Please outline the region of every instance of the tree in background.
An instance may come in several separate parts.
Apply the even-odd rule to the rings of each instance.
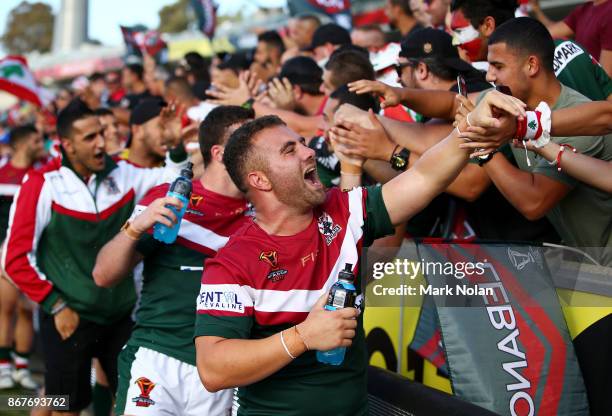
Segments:
[[[166,33],[176,33],[181,32],[187,29],[190,23],[194,22],[194,18],[190,8],[189,0],[178,0],[174,3],[163,7],[159,12],[160,23],[158,31]]]
[[[50,51],[52,43],[54,16],[50,6],[42,2],[32,3],[24,1],[12,9],[7,20],[7,24],[3,34],[0,40],[5,50],[12,54],[22,54],[34,51],[45,52]]]

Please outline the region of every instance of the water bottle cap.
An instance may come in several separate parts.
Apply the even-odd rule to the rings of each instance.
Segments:
[[[189,162],[187,162],[187,166],[181,170],[180,175],[186,178],[191,179],[193,178],[193,173],[192,168],[193,170],[193,163]]]
[[[350,282],[354,281],[355,277],[352,272],[352,264],[346,262],[344,270],[342,270],[339,274],[338,278],[344,280],[346,280]]]

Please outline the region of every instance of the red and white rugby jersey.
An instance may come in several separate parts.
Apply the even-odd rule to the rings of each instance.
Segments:
[[[329,290],[346,263],[351,263],[357,275],[360,249],[376,238],[392,233],[393,229],[383,202],[380,187],[354,189],[344,193],[335,188],[328,191],[326,201],[314,210],[312,221],[306,229],[296,235],[283,237],[268,235],[253,220],[231,237],[227,245],[219,251],[217,257],[207,260],[197,304],[195,336],[217,336],[227,338],[258,339],[267,337],[304,320],[316,301]],[[317,363],[314,351],[308,351],[274,374],[251,385],[238,388],[235,402],[236,414],[296,415],[311,414],[360,414],[366,407],[367,396],[365,378],[367,364],[365,338],[360,315],[352,347],[347,350],[343,363],[337,367]],[[355,286],[360,291],[359,280]],[[334,400],[339,396],[344,400]]]
[[[227,245],[219,251],[217,257],[207,260],[197,303],[198,317],[196,325],[196,335],[212,335],[233,338],[259,338],[268,334],[266,327],[281,325],[289,326],[303,321],[314,304],[336,282],[338,274],[349,262],[358,276],[359,250],[374,239],[392,233],[393,229],[383,202],[380,187],[368,187],[342,192],[336,188],[328,191],[326,201],[315,209],[312,221],[306,229],[294,236],[275,236],[267,234],[253,220],[231,237]],[[251,333],[252,327],[257,327],[259,333]]]

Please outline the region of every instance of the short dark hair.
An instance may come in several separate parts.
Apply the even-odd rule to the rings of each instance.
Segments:
[[[413,14],[412,10],[410,6],[410,0],[390,0],[390,3],[395,6],[400,6],[401,10],[408,16],[412,16]]]
[[[476,28],[482,24],[487,16],[493,17],[498,26],[515,17],[515,12],[518,7],[517,0],[453,0],[451,7],[452,11],[462,10],[465,17],[469,20],[472,25]]]
[[[359,53],[369,60],[369,52],[367,49],[357,45],[351,44],[343,44],[345,45],[341,45],[336,49],[334,50],[330,56],[330,60],[331,59],[335,56],[333,55],[341,54],[341,53],[349,51]]]
[[[238,106],[219,106],[210,111],[200,125],[198,137],[203,160],[205,166],[209,164],[212,158],[211,152],[212,146],[223,144],[228,128],[235,124],[247,121],[255,118],[255,114],[253,109],[248,109]]]
[[[57,119],[57,130],[59,138],[71,138],[72,134],[73,124],[77,121],[86,117],[95,116],[95,113],[79,98],[75,98],[61,111],[59,113]]]
[[[185,54],[183,58],[185,62],[189,68],[187,68],[189,71],[194,70],[203,70],[207,69],[207,60],[202,55],[197,52],[192,51]]]
[[[550,33],[544,25],[535,19],[527,17],[520,17],[508,21],[499,26],[492,34],[489,40],[489,45],[500,43],[505,43],[511,49],[525,55],[534,55],[538,57],[543,68],[548,72],[554,72],[553,66],[555,46],[554,42]]]
[[[450,67],[444,64],[439,58],[435,57],[426,58],[412,59],[410,61],[414,62],[415,65],[421,62],[425,64],[430,72],[437,77],[443,80],[448,81],[454,81],[459,73],[457,70]]]
[[[114,116],[114,113],[109,108],[103,107],[101,107],[93,111],[96,116]]]
[[[274,48],[278,50],[280,56],[285,52],[285,48],[284,43],[280,35],[275,30],[269,30],[271,31],[266,31],[258,35],[258,42],[263,42]]]
[[[144,70],[143,66],[141,64],[137,63],[133,63],[125,66],[125,68],[131,72],[135,75],[136,75],[139,80],[143,80]]]
[[[31,134],[35,134],[38,132],[33,124],[25,124],[25,125],[14,127],[16,128],[11,129],[9,136],[9,143],[11,147],[15,148],[17,144],[28,138]]]
[[[254,136],[268,128],[279,126],[286,126],[286,123],[277,116],[271,115],[267,115],[246,123],[233,132],[225,146],[223,161],[232,180],[239,190],[246,193],[248,188],[245,182],[247,171],[251,162]]]
[[[348,50],[332,55],[324,68],[331,72],[330,82],[335,89],[346,84],[363,79],[371,80],[375,80],[375,73],[372,65],[369,59],[361,53],[353,50]]]
[[[89,76],[89,80],[90,82],[94,82],[100,80],[105,81],[105,75],[100,72],[94,72]]]
[[[380,106],[378,101],[373,95],[369,94],[357,94],[350,91],[347,85],[343,85],[334,91],[330,96],[330,98],[339,100],[339,105],[347,103],[355,106],[365,111],[372,109],[376,113],[380,110]]]
[[[173,76],[165,81],[165,86],[168,88],[174,88],[179,91],[183,95],[189,97],[194,97],[193,91],[191,86],[185,77],[181,77]]]
[[[281,78],[286,77],[292,84],[300,87],[303,92],[312,95],[321,95],[320,88],[322,81],[322,70],[312,58],[301,56],[297,56],[286,61],[281,68],[280,76]]]

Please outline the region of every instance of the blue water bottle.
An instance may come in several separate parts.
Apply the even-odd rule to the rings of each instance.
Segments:
[[[356,289],[354,285],[355,277],[352,272],[352,264],[346,263],[344,269],[339,273],[337,282],[332,287],[326,304],[324,308],[330,311],[348,307],[354,307],[356,298]],[[346,350],[346,347],[339,347],[328,351],[317,351],[317,359],[319,362],[331,365],[339,365],[343,362]]]
[[[174,197],[180,200],[182,204],[181,210],[179,212],[174,206],[168,205],[166,206],[173,211],[177,218],[177,222],[171,227],[158,223],[154,224],[154,232],[153,236],[157,240],[167,244],[171,244],[175,242],[179,231],[181,221],[185,213],[189,203],[192,190],[192,182],[193,174],[192,170],[193,164],[188,162],[186,168],[181,170],[180,174],[171,185],[166,196]]]

